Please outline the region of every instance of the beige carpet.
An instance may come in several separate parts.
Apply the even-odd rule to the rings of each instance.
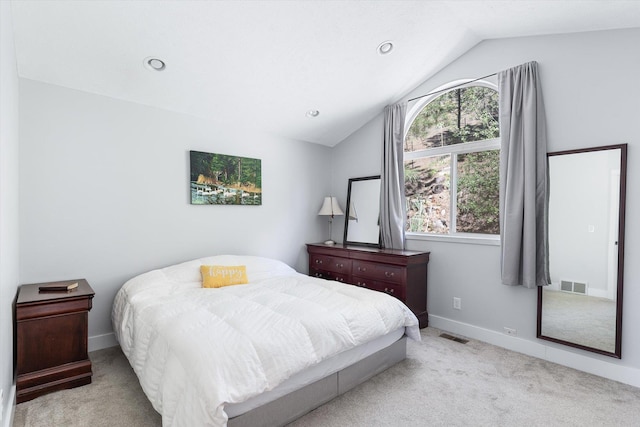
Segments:
[[[290,427],[401,426],[640,426],[640,389],[584,373],[473,340],[464,345],[438,336],[442,331],[432,328],[422,330],[422,343],[409,342],[407,359],[353,390],[310,413],[293,423]],[[144,396],[133,372],[118,347],[90,353],[94,368],[94,381],[91,385],[50,394],[16,406],[14,427],[67,426],[161,426],[161,420]]]

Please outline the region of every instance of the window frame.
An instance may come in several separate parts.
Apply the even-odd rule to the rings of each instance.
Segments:
[[[449,213],[456,213],[456,215],[450,214],[451,229],[456,229],[457,206],[457,155],[462,154],[500,149],[500,137],[496,138],[446,146],[436,147],[409,152],[403,152],[403,163],[409,160],[445,155],[451,155],[450,174],[450,200]],[[483,80],[476,80],[466,79],[452,82],[435,89],[433,95],[426,96],[418,99],[410,108],[405,120],[405,132],[404,137],[406,137],[412,124],[425,107],[434,100],[452,90],[478,86],[498,91],[497,83],[487,79]],[[500,245],[500,235],[462,232],[457,231],[446,234],[442,234],[423,232],[407,232],[405,222],[405,236],[407,240],[422,240],[467,243],[473,244]],[[406,222],[407,207],[405,206],[404,218]]]

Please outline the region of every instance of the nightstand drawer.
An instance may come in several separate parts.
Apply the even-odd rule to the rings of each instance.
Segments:
[[[92,300],[85,298],[75,299],[71,298],[69,299],[63,299],[59,301],[53,301],[44,305],[40,303],[31,305],[29,304],[24,304],[16,314],[16,320],[21,321],[31,319],[39,319],[45,317],[54,316],[62,314],[77,312],[85,312],[91,309]]]
[[[403,283],[405,269],[391,265],[355,260],[353,263],[353,275],[361,277],[379,280],[381,281],[399,284]]]

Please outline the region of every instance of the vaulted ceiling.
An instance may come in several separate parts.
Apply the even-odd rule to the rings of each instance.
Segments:
[[[517,1],[100,1],[13,1],[12,9],[18,69],[21,77],[200,117],[244,130],[251,129],[284,138],[334,146],[434,73],[484,39],[635,27],[640,27],[640,1],[527,0]],[[148,57],[160,58],[167,65],[163,71],[150,70],[142,64]],[[376,48],[384,41],[393,41],[394,49],[384,56]],[[305,116],[308,110],[320,111],[315,119]]]

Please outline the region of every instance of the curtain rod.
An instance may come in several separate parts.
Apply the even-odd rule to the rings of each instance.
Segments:
[[[497,75],[498,74],[497,72],[481,77],[477,78],[473,80],[455,85],[447,88],[434,91],[424,95],[409,99],[407,102],[410,102],[424,97],[451,90],[477,81]]]

